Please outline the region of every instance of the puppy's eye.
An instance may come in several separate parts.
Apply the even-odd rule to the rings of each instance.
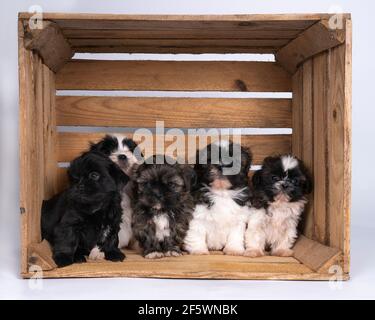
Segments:
[[[272,181],[274,182],[278,182],[280,179],[278,176],[274,175],[272,177]]]
[[[298,185],[299,181],[297,180],[299,179],[294,178],[290,179],[291,183],[295,185]]]
[[[99,173],[94,171],[93,173],[92,171],[89,175],[89,178],[95,181],[99,180],[100,176],[100,175]]]
[[[176,184],[174,182],[170,182],[166,185],[170,188],[176,188]]]

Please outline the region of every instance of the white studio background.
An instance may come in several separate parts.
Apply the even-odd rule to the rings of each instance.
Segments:
[[[372,55],[375,51],[374,38],[374,22],[375,2],[371,0],[349,0],[345,1],[315,0],[308,1],[288,0],[281,1],[223,0],[136,0],[120,1],[66,0],[62,1],[42,0],[2,0],[1,4],[0,19],[1,48],[0,53],[0,176],[1,191],[0,210],[0,298],[42,299],[65,298],[111,299],[115,298],[130,299],[200,299],[225,299],[328,298],[332,299],[349,298],[375,298],[375,277],[373,273],[375,269],[374,244],[375,225],[374,194],[372,189],[375,177],[371,163],[375,157],[373,140],[375,136],[375,107],[373,102],[375,65]],[[17,50],[17,12],[28,11],[32,5],[38,5],[46,12],[77,12],[100,13],[145,14],[244,14],[267,13],[325,13],[339,10],[352,13],[353,27],[353,181],[352,230],[352,280],[343,284],[338,288],[334,288],[326,282],[223,281],[154,280],[148,279],[97,279],[53,280],[43,281],[41,290],[30,288],[29,281],[19,279],[19,226],[18,181],[18,89]]]

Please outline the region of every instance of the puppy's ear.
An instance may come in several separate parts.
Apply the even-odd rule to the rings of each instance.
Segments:
[[[250,149],[248,148],[241,147],[242,152],[241,153],[241,167],[242,167],[244,172],[247,173],[250,169],[252,162],[252,153]]]
[[[197,175],[195,171],[191,166],[187,165],[183,165],[180,167],[185,184],[187,190],[189,191],[193,189],[197,184]]]
[[[116,183],[120,189],[121,188],[124,187],[128,182],[129,181],[129,177],[116,165],[118,164],[112,163],[109,168],[109,173],[114,180],[116,181]]]
[[[127,146],[132,153],[133,153],[136,147],[137,147],[137,143],[133,140],[129,138],[128,139],[127,137],[123,139],[122,143]]]
[[[116,138],[112,136],[108,135],[107,134],[104,138],[97,143],[90,142],[90,151],[93,151],[102,153],[109,156],[111,154],[112,150],[119,146]]]
[[[308,169],[305,167],[304,163],[300,160],[298,160],[301,171],[305,178],[305,179],[301,181],[301,184],[303,191],[304,194],[310,194],[313,190],[313,184],[311,176]]]
[[[252,184],[254,189],[259,189],[262,185],[263,181],[262,183],[262,170],[257,170],[254,174],[252,178]]]

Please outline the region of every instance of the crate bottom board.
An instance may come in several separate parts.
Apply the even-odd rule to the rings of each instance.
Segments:
[[[143,278],[204,279],[247,279],[302,280],[327,280],[333,277],[331,274],[321,274],[315,272],[292,257],[287,258],[268,256],[257,258],[250,258],[239,256],[230,256],[217,252],[202,256],[196,255],[184,255],[180,257],[170,257],[153,260],[146,259],[133,251],[125,250],[127,258],[124,262],[118,263],[106,261],[88,261],[87,263],[77,264],[62,268],[58,268],[51,270],[43,271],[43,278],[86,278],[109,277],[138,277]],[[25,278],[33,277],[33,273],[25,273],[21,275]]]

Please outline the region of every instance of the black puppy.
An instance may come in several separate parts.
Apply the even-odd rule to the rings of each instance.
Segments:
[[[122,261],[126,257],[118,248],[118,234],[120,227],[122,211],[121,206],[121,197],[119,192],[128,181],[127,177],[120,168],[107,157],[99,153],[86,152],[72,162],[68,171],[71,187],[49,200],[44,202],[42,208],[42,237],[50,242],[53,248],[53,258],[59,267],[67,266],[75,262],[86,262],[85,256],[95,259],[103,258],[113,261]]]
[[[183,242],[192,214],[194,206],[192,197],[190,193],[191,187],[195,180],[195,173],[192,167],[175,164],[171,165],[166,163],[162,164],[147,164],[147,161],[139,167],[137,173],[137,192],[134,210],[133,221],[133,231],[135,238],[143,251],[144,257],[150,259],[161,258],[165,256],[178,256],[182,254],[181,249]],[[155,163],[155,155],[152,162]]]

